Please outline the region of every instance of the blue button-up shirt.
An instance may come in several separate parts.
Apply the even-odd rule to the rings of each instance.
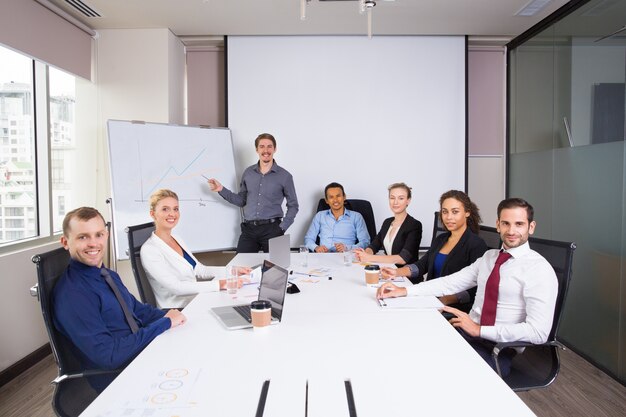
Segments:
[[[278,218],[283,218],[280,225],[281,229],[285,231],[291,226],[299,209],[296,192],[292,175],[286,170],[278,165],[274,159],[270,170],[265,174],[261,174],[258,163],[247,168],[243,173],[238,193],[235,193],[224,187],[219,193],[224,199],[230,203],[243,208],[243,213],[245,221],[256,220],[264,220]],[[282,201],[286,198],[287,213],[283,216]]]
[[[115,271],[109,272],[139,327],[139,331],[133,334],[126,320],[120,304],[111,289],[100,274],[100,268],[88,266],[72,259],[69,266],[54,288],[52,301],[53,319],[55,327],[73,343],[80,352],[83,369],[104,369],[111,370],[125,366],[157,336],[171,327],[171,322],[169,318],[164,317],[164,312],[149,305],[139,302],[128,291]],[[95,380],[90,382],[98,384]]]
[[[344,214],[336,220],[330,209],[318,212],[315,216],[305,236],[305,245],[313,252],[317,246],[315,242],[318,234],[320,238],[320,245],[328,248],[331,252],[335,251],[334,243],[343,243],[348,250],[352,249],[356,247],[365,248],[370,244],[370,237],[364,220],[361,214],[357,212],[344,209]]]

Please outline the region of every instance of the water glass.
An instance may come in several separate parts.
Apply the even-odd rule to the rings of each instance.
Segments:
[[[353,261],[353,252],[351,251],[346,251],[345,253],[344,251],[343,257],[344,265],[347,266],[351,266],[351,265]]]
[[[299,251],[301,255],[301,266],[306,267],[308,266],[308,256],[309,250],[305,245],[301,245],[299,248]]]
[[[228,295],[229,294],[236,294],[238,289],[238,283],[239,279],[238,274],[238,268],[234,267],[230,267],[228,273],[226,285]]]

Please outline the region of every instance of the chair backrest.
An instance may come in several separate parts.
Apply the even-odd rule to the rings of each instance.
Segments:
[[[443,224],[441,219],[440,212],[436,211],[435,213],[434,211],[434,221],[431,245],[432,246],[434,241],[436,237],[446,232],[447,230]]]
[[[127,226],[126,231],[128,235],[128,253],[139,294],[142,302],[157,307],[156,299],[150,283],[141,261],[140,254],[141,247],[151,235],[155,228],[154,223],[151,222],[128,227]]]
[[[36,264],[38,284],[37,290],[45,326],[49,337],[51,348],[59,369],[59,375],[64,375],[81,372],[82,368],[74,346],[67,338],[56,329],[53,322],[52,301],[52,294],[55,286],[61,276],[67,268],[70,260],[69,252],[62,247],[60,247],[51,251],[36,255],[32,257],[32,261]]]
[[[368,232],[370,236],[370,240],[373,240],[377,233],[374,215],[372,206],[370,202],[366,200],[356,199],[346,199],[344,204],[347,209],[358,212],[363,216],[366,226]],[[323,198],[319,200],[318,205],[316,212],[324,210],[328,210],[330,208]]]
[[[486,244],[489,249],[497,249],[501,248],[501,242],[500,235],[496,228],[488,226],[480,225],[479,230],[478,236],[484,240]]]
[[[548,340],[550,341],[555,340],[557,334],[568,289],[572,273],[573,255],[576,248],[576,244],[572,242],[566,242],[530,237],[529,242],[531,249],[542,255],[550,264],[553,268],[556,274],[558,282],[558,291],[554,314],[553,323]]]

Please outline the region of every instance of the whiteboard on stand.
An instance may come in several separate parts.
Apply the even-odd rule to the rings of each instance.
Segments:
[[[241,218],[240,209],[228,203],[220,196],[210,190],[204,177],[217,178],[226,187],[232,190],[238,190],[231,133],[229,129],[197,127],[165,124],[111,120],[107,122],[108,132],[113,220],[115,231],[117,259],[127,259],[128,239],[125,231],[126,227],[152,221],[149,212],[149,202],[151,194],[158,189],[167,188],[179,194],[180,220],[173,233],[184,241],[192,252],[230,249],[236,246]]]

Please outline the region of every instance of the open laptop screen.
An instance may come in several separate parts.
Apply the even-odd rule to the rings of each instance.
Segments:
[[[271,262],[266,260],[263,265],[263,270],[262,283],[259,292],[259,300],[267,300],[271,302],[272,308],[276,313],[281,318],[285,295],[286,284],[288,277],[288,271],[285,269]]]
[[[269,258],[271,262],[280,266],[284,268],[290,268],[290,235],[286,235],[280,236],[273,238],[269,239]]]

